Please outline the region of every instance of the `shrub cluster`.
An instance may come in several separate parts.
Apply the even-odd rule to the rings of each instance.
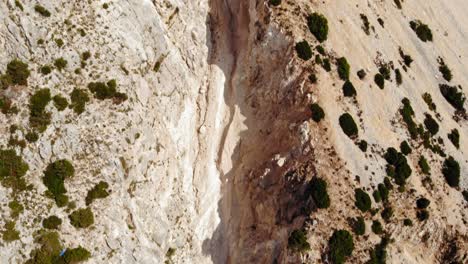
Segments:
[[[93,93],[96,98],[100,100],[111,99],[116,103],[120,103],[127,100],[127,95],[119,92],[118,93],[116,89],[117,87],[117,83],[115,80],[111,80],[106,83],[100,82],[93,82],[89,84],[88,85],[89,90]]]
[[[327,208],[330,206],[330,200],[329,196],[327,192],[327,182],[322,179],[315,177],[311,180],[307,193],[310,193],[317,207],[322,209]]]
[[[67,191],[64,184],[65,179],[70,178],[74,176],[74,168],[70,161],[63,159],[49,164],[44,172],[43,183],[47,187],[49,192],[51,196],[56,202],[59,207],[65,206],[68,201],[68,198],[65,194]]]
[[[436,110],[436,106],[432,99],[431,95],[427,92],[423,94],[422,97],[425,102],[428,106],[428,107],[431,111],[435,111]]]
[[[326,17],[321,14],[315,13],[313,13],[307,17],[307,24],[310,31],[316,38],[319,42],[323,42],[327,39],[328,33],[328,22],[326,18]]]
[[[418,136],[418,131],[416,123],[413,120],[414,112],[408,99],[409,98],[406,98],[402,99],[403,106],[400,110],[400,114],[402,115],[403,120],[406,124],[409,132],[412,139],[416,139]]]
[[[453,76],[452,75],[451,71],[448,66],[447,66],[442,58],[439,58],[438,63],[439,61],[439,69],[440,73],[444,76],[442,77],[449,82],[451,81]]]
[[[344,57],[340,57],[342,58],[337,59],[337,68],[338,74],[341,79],[345,81],[349,80],[350,70],[350,66],[348,63],[346,58]]]
[[[3,88],[7,88],[10,84],[21,85],[28,85],[27,80],[30,75],[30,72],[27,64],[17,59],[10,61],[7,65],[7,67],[6,74],[2,76],[2,84]]]
[[[452,129],[450,133],[448,135],[449,140],[451,141],[454,146],[458,149],[459,147],[459,143],[460,135],[458,130],[456,129]]]
[[[377,73],[374,77],[374,81],[377,86],[381,89],[384,89],[385,83],[385,79],[383,75],[379,73]]]
[[[431,41],[433,40],[433,36],[431,31],[429,27],[425,24],[418,20],[414,20],[410,22],[410,26],[413,31],[417,34],[418,38],[424,42]]]
[[[312,58],[312,51],[309,44],[309,43],[305,40],[302,41],[297,43],[296,44],[295,48],[299,58],[306,61]]]
[[[22,158],[16,154],[15,150],[9,149],[3,150],[2,148],[0,151],[0,178],[3,186],[12,188],[15,192],[16,191],[26,190],[26,185],[25,181],[23,177],[25,175],[29,168],[28,164],[24,162]]]
[[[279,6],[281,4],[281,0],[270,0],[269,3],[270,5],[275,6]]]
[[[74,89],[70,95],[71,101],[70,108],[72,108],[78,115],[84,112],[86,103],[89,102],[90,99],[87,92],[86,91],[82,89],[74,88]]]
[[[29,117],[30,126],[36,129],[41,132],[45,131],[47,127],[51,121],[51,114],[45,111],[46,107],[51,100],[51,95],[49,89],[46,88],[36,91],[30,99],[29,107],[30,113],[30,119]]]
[[[101,181],[99,183],[94,186],[91,190],[89,190],[85,199],[87,205],[91,204],[95,199],[101,199],[106,198],[110,194],[108,190],[109,186],[109,185],[107,182]]]
[[[349,113],[343,113],[339,118],[339,123],[343,131],[348,137],[353,138],[357,136],[358,134],[358,128],[352,117]]]
[[[76,210],[69,215],[70,222],[74,227],[79,228],[86,228],[94,224],[94,217],[93,213],[90,208],[84,208]]]
[[[451,156],[445,160],[443,164],[442,172],[449,186],[453,187],[457,187],[459,186],[460,178],[460,167],[458,162]]]
[[[345,262],[347,257],[351,256],[354,249],[354,244],[352,235],[348,231],[344,230],[336,230],[333,234],[329,240],[330,260],[331,258],[332,263],[337,264],[341,264]]]
[[[388,163],[387,168],[387,174],[395,179],[395,183],[401,186],[405,185],[406,179],[410,177],[412,173],[410,166],[408,165],[406,157],[402,153],[398,152],[395,148],[388,148],[386,153],[384,157]]]
[[[43,227],[47,229],[59,229],[59,226],[62,224],[62,220],[58,217],[54,215],[53,215],[44,219],[42,223]]]
[[[371,200],[369,196],[365,191],[360,188],[356,188],[358,189],[355,189],[355,206],[360,210],[363,212],[369,211],[371,207]]]
[[[301,230],[294,230],[290,235],[288,239],[288,248],[289,248],[295,251],[301,252],[305,252],[309,250],[310,250],[310,245],[307,241],[307,239],[305,231]]]
[[[440,84],[439,87],[441,92],[444,97],[455,109],[459,110],[464,111],[464,103],[466,99],[462,92],[458,91],[457,87],[444,84]]]
[[[411,56],[404,53],[401,47],[399,47],[399,51],[400,55],[403,60],[404,64],[408,67],[410,67],[412,62],[413,62],[413,60]]]
[[[321,108],[319,104],[315,103],[311,105],[310,109],[312,113],[312,119],[316,122],[320,122],[325,116],[324,110]]]
[[[354,86],[349,80],[345,82],[342,88],[344,96],[347,97],[351,97],[356,96],[356,91]]]

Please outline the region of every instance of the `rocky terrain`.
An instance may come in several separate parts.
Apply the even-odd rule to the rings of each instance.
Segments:
[[[468,27],[465,22],[468,5],[465,1],[381,0],[318,1],[304,0],[200,0],[40,1],[8,0],[0,2],[0,207],[0,263],[464,263],[468,262],[468,154],[466,100],[468,77]]]

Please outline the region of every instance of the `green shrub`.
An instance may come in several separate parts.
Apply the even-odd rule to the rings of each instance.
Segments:
[[[333,264],[341,264],[345,262],[347,257],[351,256],[354,249],[354,244],[352,235],[348,231],[344,230],[338,230],[334,232],[329,241],[330,258]]]
[[[305,40],[302,41],[297,43],[295,47],[297,53],[299,58],[306,61],[312,58],[312,51],[310,47],[308,42]]]
[[[315,177],[311,180],[308,190],[308,192],[312,197],[317,207],[322,209],[324,208],[328,208],[330,205],[330,200],[329,196],[327,192],[327,182],[322,179]]]
[[[289,248],[295,251],[301,252],[305,252],[309,250],[310,250],[310,245],[307,241],[307,239],[305,231],[301,230],[294,230],[290,235],[288,239],[288,248]]]
[[[13,83],[12,77],[11,76],[7,74],[2,74],[4,75],[0,75],[0,90],[5,90],[9,88]],[[2,99],[1,96],[0,99]]]
[[[458,162],[451,156],[445,160],[443,164],[442,172],[449,186],[453,187],[457,187],[459,186],[460,178],[460,167]]]
[[[5,150],[0,150],[0,179],[4,187],[8,187],[13,189],[13,191],[22,191],[26,189],[26,185],[25,181],[23,177],[29,169],[28,164],[23,161],[21,157],[17,155],[15,151],[11,149],[7,149]]]
[[[404,226],[413,226],[412,220],[407,218],[403,221]]]
[[[81,54],[81,58],[83,61],[87,61],[90,57],[91,59],[91,53],[88,51],[86,51]]]
[[[325,58],[322,63],[322,66],[325,71],[330,72],[331,70],[331,64],[329,59],[327,58]]]
[[[451,81],[453,76],[452,75],[451,71],[447,65],[445,63],[443,59],[439,57],[438,61],[439,63],[439,69],[440,73],[444,76],[442,77],[449,82]]]
[[[70,161],[62,159],[63,160],[58,160],[48,165],[44,173],[43,182],[45,186],[46,186],[59,207],[64,206],[68,202],[68,198],[64,195],[67,191],[64,184],[65,179],[73,177],[74,173],[74,168]]]
[[[416,139],[417,138],[419,133],[418,130],[417,126],[413,119],[414,113],[414,112],[409,101],[407,97],[402,100],[403,106],[400,110],[400,114],[402,115],[403,120],[405,123],[412,139]]]
[[[362,28],[364,32],[368,35],[370,35],[370,24],[368,18],[365,14],[360,14],[360,17],[363,23],[363,24]]]
[[[371,228],[374,233],[378,235],[383,233],[383,227],[379,220],[374,220],[372,224]]]
[[[273,6],[279,6],[281,4],[281,0],[269,0],[269,4]]]
[[[428,107],[431,111],[435,111],[436,110],[436,106],[432,99],[431,95],[428,93],[424,93],[422,96],[423,99],[428,106]]]
[[[439,130],[439,126],[437,122],[433,119],[431,115],[427,114],[425,114],[425,118],[424,122],[425,126],[432,135],[433,135],[437,134]]]
[[[51,73],[52,70],[50,66],[46,65],[45,65],[43,66],[42,66],[40,70],[43,75],[47,75]]]
[[[419,210],[421,211],[417,211],[416,215],[417,215],[418,220],[422,222],[423,221],[427,220],[429,217],[429,212],[426,210]]]
[[[396,82],[398,86],[402,84],[403,80],[402,79],[402,75],[399,69],[397,69],[399,68],[395,69],[395,76]]]
[[[61,39],[55,39],[55,42],[60,49],[64,44],[64,41]]]
[[[53,215],[46,218],[44,219],[42,223],[42,226],[47,229],[59,229],[59,226],[62,224],[62,220],[58,217],[54,215]]]
[[[444,97],[455,109],[464,111],[464,103],[466,99],[462,92],[458,91],[457,87],[444,84],[440,84],[439,87],[441,92]]]
[[[16,223],[13,221],[6,221],[4,225],[4,230],[1,231],[3,240],[8,243],[17,240],[19,240],[19,235],[20,235],[19,231],[17,231],[15,227]]]
[[[86,201],[86,205],[88,205],[92,203],[95,199],[101,199],[105,198],[110,195],[107,189],[109,188],[108,182],[100,181],[99,183],[95,185],[92,189],[88,191],[85,201]]]
[[[393,216],[393,211],[392,207],[388,206],[387,205],[381,213],[381,215],[382,219],[383,219],[387,222],[389,222],[391,217]]]
[[[388,244],[388,238],[382,238],[381,242],[377,245],[376,245],[374,249],[370,251],[370,260],[366,263],[369,264],[384,264],[386,263],[387,253],[386,248]]]
[[[88,95],[86,91],[82,89],[74,88],[74,89],[70,95],[71,101],[70,108],[72,108],[76,114],[80,114],[84,112],[86,103],[90,100]]]
[[[417,208],[419,209],[423,209],[427,208],[430,204],[430,201],[427,199],[423,197],[421,198],[419,198],[416,202]]]
[[[54,66],[60,71],[61,71],[66,68],[66,67],[68,63],[64,58],[59,58],[54,61]]]
[[[362,69],[358,71],[357,74],[358,78],[361,80],[363,80],[365,78],[367,74],[366,74],[365,70]]]
[[[74,227],[79,228],[86,228],[94,224],[94,217],[93,213],[90,208],[84,208],[76,210],[69,215],[70,222]]]
[[[428,163],[426,159],[422,154],[419,160],[418,164],[421,169],[421,171],[425,174],[429,175],[430,173],[430,168]]]
[[[358,144],[359,147],[361,151],[366,152],[367,150],[368,144],[365,140],[361,140]]]
[[[318,80],[316,75],[315,73],[311,73],[309,76],[309,81],[314,84],[317,83]]]
[[[450,134],[448,134],[448,137],[449,139],[456,148],[459,149],[459,141],[460,135],[457,129],[452,129]]]
[[[389,192],[389,188],[384,184],[386,183],[381,183],[379,184],[378,185],[378,190],[380,194],[382,201],[386,201],[388,200]],[[389,183],[391,184],[390,181]]]
[[[404,53],[401,47],[399,47],[399,51],[400,55],[403,60],[404,64],[409,67],[411,67],[411,62],[412,64],[413,60],[411,56]]]
[[[328,22],[326,18],[326,17],[321,14],[315,13],[313,13],[307,17],[307,24],[310,31],[315,37],[319,42],[323,42],[327,39],[328,33]]]
[[[26,140],[31,143],[36,142],[38,141],[39,137],[39,136],[36,132],[32,131],[29,131],[25,136]]]
[[[393,168],[394,175],[389,175],[394,177],[396,183],[401,186],[405,184],[406,179],[410,177],[412,172],[411,168],[410,167],[407,163],[406,157],[401,153],[399,153],[396,149],[392,148],[388,148],[386,153],[385,153],[384,157],[389,164],[390,168]]]
[[[418,20],[414,20],[410,22],[410,26],[417,35],[420,40],[424,42],[430,41],[434,40],[433,39],[432,33],[429,27],[425,24]]]
[[[33,96],[30,99],[29,109],[30,111],[30,116],[29,120],[30,122],[30,126],[37,129],[41,132],[45,131],[47,127],[51,121],[51,114],[45,111],[46,107],[51,100],[50,90],[46,88],[47,89],[41,89],[35,92]]]
[[[61,263],[57,261],[62,247],[59,240],[59,236],[57,232],[47,232],[44,230],[40,230],[38,236],[35,238],[35,242],[39,244],[39,248],[33,250],[30,255],[30,259],[26,261],[26,264],[42,264]]]
[[[356,95],[356,91],[353,84],[349,81],[346,81],[343,86],[342,88],[344,96],[347,97],[352,97]]]
[[[352,138],[357,136],[358,134],[358,128],[352,117],[349,113],[345,113],[341,115],[339,119],[339,123],[343,131],[348,137]]]
[[[340,57],[342,58],[337,59],[337,68],[338,74],[341,79],[345,81],[349,80],[350,68],[350,66],[347,61],[345,57]]]
[[[22,11],[24,11],[24,7],[23,6],[19,0],[15,0],[15,6],[17,7]]]
[[[103,6],[104,9],[108,9],[109,8],[109,4],[108,3],[104,3]]]
[[[399,0],[394,0],[395,3],[398,9],[402,9],[401,1]]]
[[[381,202],[382,199],[379,191],[377,190],[375,190],[372,195],[373,195],[374,199],[375,202],[377,203]]]
[[[58,111],[62,111],[66,109],[68,105],[68,103],[67,99],[60,95],[55,95],[53,98],[54,105],[57,109]]]
[[[355,189],[355,206],[360,210],[363,212],[369,211],[371,207],[371,200],[368,194],[360,188],[356,188],[358,189]]]
[[[390,80],[391,76],[390,67],[389,69],[388,65],[382,65],[379,69],[379,73],[383,76],[385,80]]]
[[[317,52],[320,54],[325,56],[326,54],[324,47],[321,45],[317,45],[316,48]]]
[[[392,185],[389,177],[385,177],[384,181],[384,185],[387,190],[387,194],[389,190],[393,190],[393,185]]]
[[[412,150],[410,146],[406,140],[402,142],[401,141],[400,147],[400,151],[405,155],[411,154]]]
[[[316,103],[315,103],[311,105],[310,109],[312,113],[312,119],[316,122],[318,123],[319,122],[325,117],[325,114],[322,108]]]
[[[4,78],[7,78],[12,84],[21,85],[28,85],[27,80],[30,75],[30,72],[27,64],[19,60],[15,59],[16,60],[11,61],[7,64],[7,68],[6,73],[9,76]]]
[[[379,73],[375,75],[374,80],[375,84],[381,89],[384,89],[385,83],[385,79],[383,75]]]
[[[382,27],[384,28],[384,22],[382,18],[378,18],[377,20],[378,22],[381,26]]]
[[[17,200],[12,200],[14,201],[9,202],[8,207],[9,207],[11,211],[10,212],[10,216],[13,218],[17,218],[24,210],[24,209],[23,205],[18,202]]]
[[[66,250],[64,254],[61,258],[61,260],[62,258],[64,263],[76,263],[85,261],[89,259],[91,255],[91,253],[83,247],[79,246],[78,248],[68,249]]]
[[[50,11],[49,11],[44,7],[38,4],[36,4],[34,8],[35,11],[41,15],[45,17],[50,17],[51,15]]]
[[[353,232],[357,235],[364,235],[365,233],[366,226],[365,223],[364,218],[360,216],[355,219],[354,218],[352,222],[352,226]]]

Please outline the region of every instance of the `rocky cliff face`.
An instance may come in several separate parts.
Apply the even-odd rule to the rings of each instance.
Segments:
[[[367,226],[363,235],[353,234],[353,251],[346,259],[350,263],[366,263],[373,256],[389,263],[443,263],[468,261],[466,200],[468,163],[466,153],[468,128],[463,99],[468,81],[465,15],[468,5],[460,0],[441,3],[434,1],[339,1],[334,3],[311,1],[240,0],[146,1],[41,1],[37,3],[10,0],[0,3],[0,70],[2,74],[0,94],[0,163],[2,219],[1,263],[52,263],[52,260],[102,263],[329,263],[336,260],[328,240],[336,230],[355,230],[354,219],[362,217]],[[311,31],[310,15],[315,12],[327,18],[328,32],[326,40]],[[450,156],[458,163],[460,176],[458,184],[449,186],[444,171]],[[433,40],[423,42],[409,24],[418,20],[429,25]],[[347,136],[339,121],[343,113],[349,113],[357,124],[357,135]],[[358,210],[355,191],[358,187],[369,194],[372,210]],[[404,97],[410,102],[415,129],[402,113]],[[326,182],[327,207],[317,186],[317,178]],[[313,54],[305,55],[296,44],[305,39]],[[398,153],[398,162],[391,163],[387,153],[392,146]],[[442,94],[440,84],[454,87],[453,97]],[[439,69],[443,64],[449,67],[452,77],[447,81]],[[380,90],[374,79],[379,70],[384,81],[384,88]],[[416,201],[422,197],[430,201],[428,208],[418,208]],[[62,223],[52,228],[46,220],[56,215]],[[93,221],[89,224],[89,215],[75,213],[84,208],[91,209]],[[426,173],[420,164],[422,155],[427,161],[431,174]],[[57,95],[62,96],[71,106],[61,109]],[[340,58],[345,58],[350,69],[343,75]],[[353,85],[354,93],[344,95],[344,83]],[[315,120],[318,110],[312,104],[323,108],[324,118]],[[59,164],[66,159],[73,168],[74,174]],[[382,233],[370,227],[376,220],[382,224]],[[29,166],[22,176],[18,158]],[[399,148],[402,141],[409,143],[411,153]],[[459,132],[459,144],[453,144],[454,128]],[[60,245],[53,244],[52,233],[58,234]],[[427,115],[439,125],[436,130]],[[456,93],[461,96],[455,109]],[[81,245],[89,254],[77,250]],[[67,192],[59,192],[61,183]],[[386,197],[381,185],[390,193]]]

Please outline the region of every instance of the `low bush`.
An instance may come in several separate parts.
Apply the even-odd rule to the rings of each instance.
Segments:
[[[411,56],[404,53],[401,47],[399,47],[399,51],[400,55],[403,60],[404,64],[408,67],[411,67],[411,62],[412,64],[413,60]]]
[[[356,96],[356,91],[354,86],[349,80],[345,82],[342,88],[344,96],[347,97],[351,97]]]
[[[425,210],[421,210],[417,211],[416,215],[419,221],[422,221],[420,222],[427,220],[429,217],[429,213],[428,211],[424,209]]]
[[[16,200],[14,200],[8,203],[8,207],[10,208],[10,216],[13,218],[17,218],[24,210],[24,209],[23,205]]]
[[[424,42],[431,41],[433,40],[433,36],[431,31],[429,27],[425,24],[418,20],[414,20],[410,22],[410,26],[417,35],[420,40]]]
[[[366,226],[365,223],[364,218],[360,216],[355,219],[354,218],[352,222],[352,226],[353,232],[357,235],[364,235],[365,233]]]
[[[391,217],[393,216],[393,211],[392,207],[388,206],[387,205],[384,209],[383,211],[382,209],[381,215],[382,219],[383,219],[387,222],[389,222]]]
[[[307,24],[310,31],[315,37],[319,42],[323,42],[327,39],[328,33],[328,22],[326,18],[326,17],[321,14],[317,13],[313,13],[307,17]]]
[[[51,232],[43,230],[40,230],[39,233],[35,239],[35,242],[39,244],[39,248],[32,250],[30,254],[30,259],[25,262],[27,264],[38,264],[61,263],[57,261],[57,260],[62,249],[62,246],[60,242],[58,232]]]
[[[367,16],[364,14],[360,14],[360,17],[363,23],[362,28],[364,32],[368,35],[370,35],[370,23]]]
[[[366,74],[365,70],[362,69],[358,71],[357,74],[358,78],[361,80],[363,80],[365,78],[367,74]]]
[[[398,9],[402,9],[401,1],[399,0],[394,0],[395,3]]]
[[[314,84],[317,83],[318,80],[316,75],[315,73],[311,73],[309,76],[309,81]]]
[[[309,191],[317,207],[323,209],[328,208],[330,205],[330,200],[329,196],[327,192],[327,182],[322,179],[315,177],[310,182],[308,193]]]
[[[304,40],[302,41],[297,43],[295,47],[297,53],[299,58],[306,61],[312,58],[312,51],[309,44],[306,40]]]
[[[49,11],[44,7],[38,4],[36,4],[34,8],[35,11],[41,15],[45,17],[50,17],[51,15],[50,11]]]
[[[355,206],[360,210],[363,212],[369,211],[371,207],[371,200],[369,196],[365,191],[360,188],[356,188],[358,189],[355,189]]]
[[[16,223],[13,221],[6,221],[4,225],[4,229],[1,231],[3,240],[8,243],[17,240],[19,240],[19,236],[20,234],[18,230],[17,231],[15,227]]]
[[[38,141],[39,137],[39,136],[36,132],[32,131],[29,131],[25,136],[25,138],[28,142],[33,143]]]
[[[402,76],[402,75],[399,69],[398,68],[393,72],[395,72],[395,76],[396,82],[398,86],[402,84],[403,83]]]
[[[384,22],[382,18],[378,18],[377,20],[379,24],[380,24],[383,29],[384,27]]]
[[[315,49],[316,49],[318,53],[325,56],[326,54],[324,47],[321,45],[317,45]]]
[[[344,57],[340,57],[342,58],[337,59],[337,68],[338,74],[341,79],[345,81],[349,80],[350,69],[350,65],[348,63],[346,58]]]
[[[325,114],[323,110],[320,106],[319,104],[315,103],[311,105],[310,109],[312,113],[312,119],[316,122],[318,123],[319,122],[325,117]]]
[[[424,174],[429,175],[430,173],[430,168],[428,163],[426,159],[422,154],[418,162],[418,164],[421,170]]]
[[[36,91],[30,99],[29,107],[30,113],[30,119],[29,117],[30,126],[34,128],[41,132],[45,131],[47,127],[51,121],[51,114],[45,111],[46,107],[51,100],[51,95],[49,89],[41,89]]]
[[[11,61],[7,64],[7,68],[6,73],[7,77],[3,77],[8,79],[8,82],[11,82],[12,84],[21,85],[26,85],[28,84],[27,80],[30,75],[30,72],[27,64],[17,59]]]
[[[24,11],[24,8],[22,4],[19,0],[15,0],[15,6],[17,7],[22,11]]]
[[[343,113],[339,118],[339,123],[343,131],[348,137],[353,138],[357,136],[358,134],[358,128],[352,117],[349,113]]]
[[[122,93],[118,93],[116,90],[117,86],[117,84],[115,80],[111,80],[106,83],[100,82],[93,82],[88,85],[89,90],[93,93],[96,98],[100,100],[111,99],[113,99],[115,103],[119,103],[124,101],[128,99],[126,95]]]
[[[331,70],[331,64],[329,59],[327,58],[325,58],[322,63],[322,66],[325,71],[330,72]]]
[[[452,128],[451,133],[448,134],[448,137],[449,139],[452,143],[458,150],[459,146],[459,143],[460,135],[457,129],[453,129]]]
[[[279,6],[281,4],[281,0],[269,0],[269,4],[273,6]]]
[[[393,187],[391,186],[390,187],[390,188],[384,183],[380,183],[379,185],[378,183],[378,188],[380,195],[382,199],[382,201],[387,201],[388,199],[389,193],[389,189],[390,189]],[[389,181],[388,184],[392,185],[391,184]],[[388,179],[387,177],[386,179]]]
[[[388,238],[384,237],[378,245],[376,245],[374,249],[370,251],[370,260],[366,263],[369,264],[384,264],[386,263],[387,253],[386,248],[389,242]]]
[[[70,95],[71,101],[70,108],[72,108],[76,114],[80,114],[84,112],[86,103],[90,101],[90,99],[87,92],[86,91],[82,89],[74,88],[74,89]]]
[[[61,39],[55,39],[55,42],[60,49],[64,44],[64,41]]]
[[[66,109],[68,105],[68,103],[67,99],[60,95],[55,95],[53,98],[54,105],[57,109],[58,111],[62,111]]]
[[[310,250],[310,245],[307,241],[307,239],[305,231],[301,230],[294,230],[290,235],[288,239],[288,248],[289,248],[295,251],[301,252],[305,252],[309,250]]]
[[[372,224],[371,228],[374,233],[378,235],[383,233],[383,227],[379,220],[374,220]]]
[[[423,99],[428,106],[428,107],[431,111],[435,111],[436,110],[436,106],[432,99],[431,95],[428,93],[424,93],[422,96]]]
[[[61,71],[66,68],[67,64],[68,64],[67,60],[66,60],[63,58],[59,58],[54,61],[54,66],[60,71]]]
[[[417,126],[413,119],[414,113],[409,100],[407,99],[409,98],[406,98],[402,99],[403,106],[400,110],[400,114],[402,115],[403,120],[405,123],[412,139],[417,139],[417,138],[419,134]]]
[[[437,122],[433,119],[431,115],[427,114],[425,114],[425,118],[424,122],[425,126],[432,135],[433,135],[437,134],[439,130],[439,126]]]
[[[452,75],[451,71],[448,66],[447,66],[442,58],[439,58],[438,63],[439,61],[439,70],[443,77],[443,78],[449,82],[451,81],[453,76]]]
[[[64,206],[68,201],[68,197],[64,196],[67,191],[64,184],[65,179],[73,177],[75,171],[73,166],[70,161],[63,159],[62,160],[58,160],[48,165],[44,172],[43,183],[47,187],[49,191],[59,207]]]
[[[387,65],[382,65],[379,69],[379,73],[383,76],[385,80],[390,80],[391,76],[391,72],[389,66]]]
[[[79,246],[78,248],[68,249],[65,252],[60,258],[59,264],[63,259],[63,263],[76,263],[85,261],[89,259],[91,255],[91,253],[83,247]]]
[[[23,177],[25,175],[29,168],[28,164],[24,162],[22,158],[18,156],[14,150],[10,149],[5,149],[7,150],[0,149],[0,179],[4,187],[12,188],[14,192],[22,191],[26,189],[26,183]]]
[[[86,60],[90,59],[92,54],[88,51],[83,52],[81,55],[81,59],[84,61],[88,61]]]
[[[455,109],[459,110],[464,111],[464,103],[466,99],[462,91],[458,91],[457,87],[444,84],[440,84],[439,87],[441,92],[444,97]]]
[[[92,203],[95,199],[101,199],[106,198],[110,194],[108,190],[109,186],[107,182],[101,181],[99,183],[94,186],[91,190],[89,190],[85,199],[86,205],[88,205]]]
[[[406,181],[406,179],[410,177],[412,173],[412,171],[410,167],[407,163],[407,159],[406,158],[403,154],[398,152],[396,149],[392,148],[388,148],[386,153],[385,153],[384,157],[388,163],[387,172],[387,173],[391,170],[393,175],[388,175],[393,177],[396,183],[401,186],[405,185]]]
[[[45,66],[42,66],[40,70],[43,75],[47,75],[51,73],[52,71],[51,67],[47,65],[43,65]]]
[[[451,156],[445,160],[443,164],[442,171],[443,174],[449,186],[453,187],[457,187],[459,186],[460,178],[460,167],[458,162]]]
[[[352,235],[348,231],[344,230],[338,230],[334,232],[329,240],[330,260],[331,258],[332,263],[337,264],[341,264],[345,262],[347,257],[351,256],[354,249],[354,244]]]
[[[403,221],[404,226],[413,226],[412,220],[407,218]]]
[[[412,150],[410,146],[406,140],[402,142],[401,141],[400,147],[400,151],[405,155],[411,154]]]
[[[430,201],[427,199],[423,197],[421,198],[419,198],[416,202],[417,208],[419,209],[423,209],[427,208],[430,204]]]
[[[90,208],[84,208],[76,210],[69,215],[70,222],[74,227],[79,228],[85,228],[89,227],[94,224],[94,217],[93,213]]]
[[[358,144],[359,147],[361,151],[366,152],[367,150],[368,144],[365,140],[361,140]]]
[[[379,73],[375,75],[374,80],[375,84],[381,89],[384,89],[385,83],[385,79],[383,75]]]
[[[381,202],[382,200],[379,190],[375,190],[372,195],[373,195],[374,201],[377,203]]]
[[[62,224],[62,220],[58,217],[54,215],[53,215],[46,218],[44,219],[42,223],[42,226],[47,229],[59,229],[59,226]]]

